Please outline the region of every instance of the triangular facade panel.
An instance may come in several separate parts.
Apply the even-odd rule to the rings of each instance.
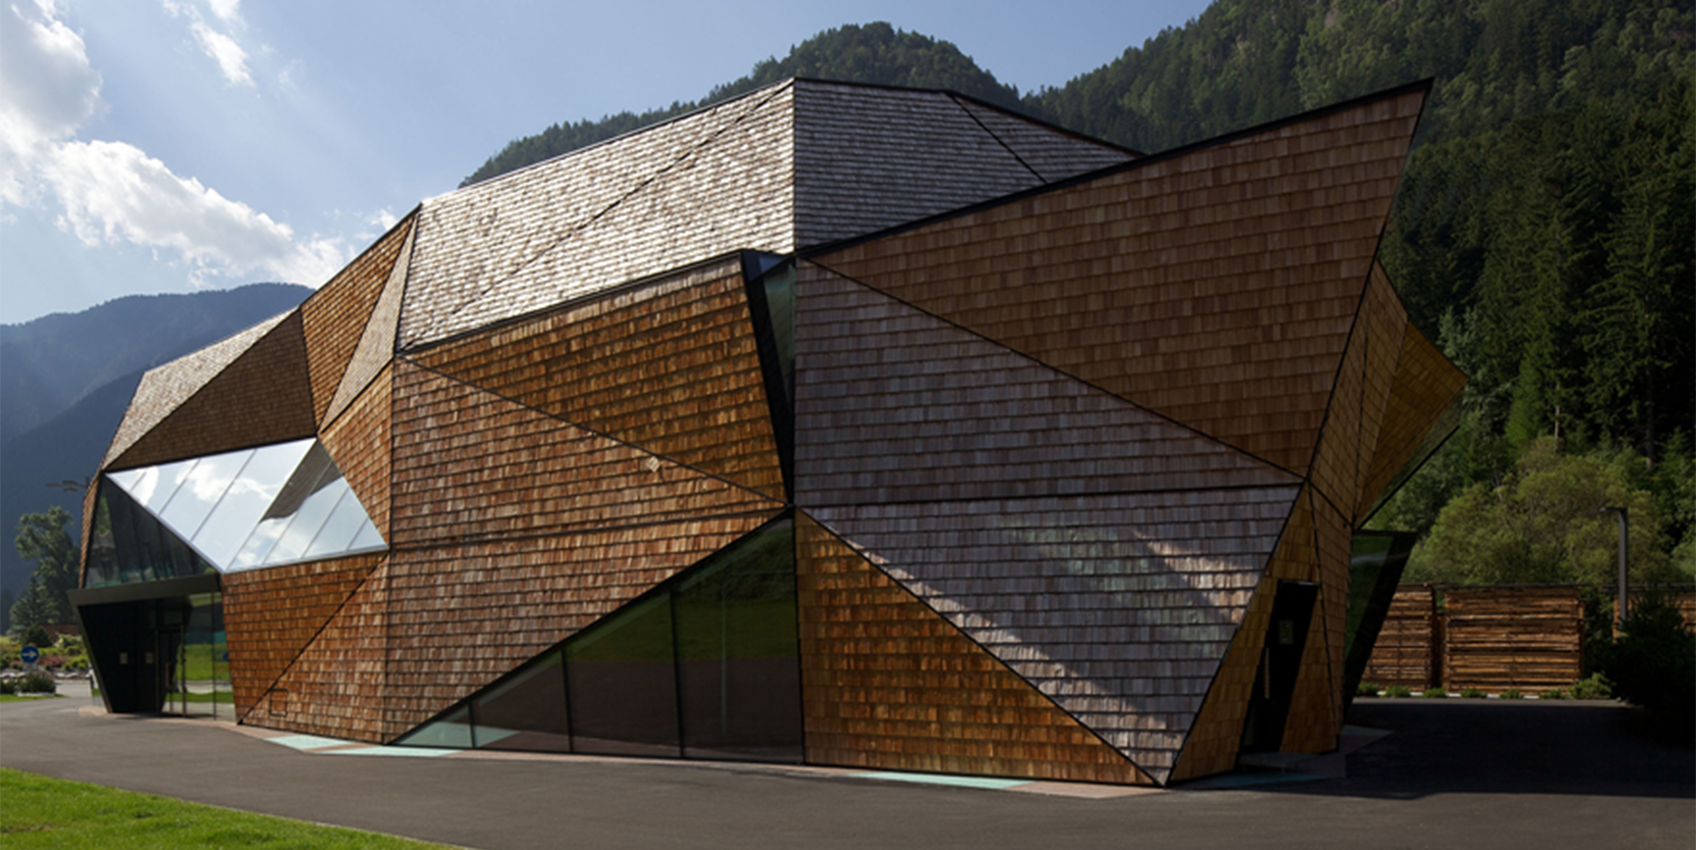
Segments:
[[[798,280],[796,451],[797,488],[803,506],[945,499],[977,499],[1298,484],[1298,478],[889,297],[804,263]]]
[[[1393,485],[1421,448],[1421,441],[1458,396],[1468,379],[1412,324],[1406,327],[1400,354],[1386,404],[1386,411],[1369,468],[1367,485],[1363,492],[1363,506],[1367,495],[1376,500]]]
[[[110,469],[136,467],[315,436],[316,422],[301,316],[298,310],[289,314],[203,385],[107,465]]]
[[[346,477],[349,486],[365,508],[377,530],[387,539],[390,535],[389,520],[392,463],[393,369],[383,369],[374,380],[367,382],[365,390],[324,429],[321,441]]]
[[[390,524],[395,538],[424,543],[485,539],[673,520],[694,516],[779,508],[783,503],[557,419],[536,410],[401,360],[397,365]]]
[[[393,359],[399,320],[413,240],[409,231],[368,320],[364,325],[359,340],[327,410],[321,420],[322,428],[329,429],[335,421]]]
[[[413,217],[409,216],[393,228],[304,302],[301,309],[316,419],[321,424],[329,421],[329,411],[376,306],[380,301],[402,248],[409,240]]]
[[[385,559],[372,569],[350,598],[344,602],[243,718],[245,724],[379,743],[399,734],[388,707],[389,562]]]
[[[811,508],[808,513],[860,551],[1157,780],[1165,781],[1202,699],[1236,631],[1299,488],[1281,487],[1210,491],[1040,498],[976,502],[928,502]],[[1105,654],[1102,644],[1137,645],[1135,654]]]
[[[1044,183],[1057,181],[1127,162],[1137,157],[1133,153],[964,98],[956,97],[963,109],[1001,143]]]
[[[531,275],[526,269],[547,254],[562,256],[584,228],[714,142],[718,136],[788,86],[782,86],[727,102],[648,129],[620,144],[602,143],[427,202],[420,214],[400,332],[400,349],[410,349],[554,305],[608,284],[608,280]],[[786,144],[771,167],[788,171]],[[787,243],[760,247],[781,252],[791,250]],[[701,199],[678,197],[677,204],[697,204]],[[735,247],[748,247],[744,238],[734,238]],[[664,271],[668,266],[652,265],[648,273]]]
[[[394,553],[391,566],[388,670],[390,718],[403,730],[422,723],[505,673],[775,517],[776,511],[640,524],[554,536],[537,536],[473,544],[436,546]]]
[[[803,684],[809,696],[806,706],[807,759],[814,763],[867,768],[1019,776],[1040,779],[1149,784],[1151,779],[988,652],[829,532],[804,517],[798,522],[798,572]]]
[[[1418,89],[1163,157],[1144,159],[1095,179],[886,236],[813,258],[818,263],[1295,472],[1308,468],[1339,363],[1425,94]]]
[[[269,570],[249,571],[230,575],[221,582],[236,716],[245,716],[361,586],[383,559],[383,555],[365,555],[334,560],[301,563]]]
[[[731,261],[435,348],[414,356],[419,363],[552,416],[781,501],[784,497],[782,476],[745,289],[737,262]]]
[[[148,371],[143,377],[102,462],[102,469],[115,468],[118,460],[126,451],[251,347],[265,337],[279,324],[295,314],[291,312],[281,314],[193,353]]]

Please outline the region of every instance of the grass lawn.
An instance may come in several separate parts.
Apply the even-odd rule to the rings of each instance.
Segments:
[[[373,833],[217,808],[178,800],[41,776],[11,769],[0,769],[0,846],[7,848],[82,848],[106,850],[199,847],[306,848],[377,848],[384,850],[419,850],[444,846]]]
[[[45,699],[59,698],[64,695],[54,694],[30,694],[26,695],[8,694],[0,694],[0,703],[4,703]]]

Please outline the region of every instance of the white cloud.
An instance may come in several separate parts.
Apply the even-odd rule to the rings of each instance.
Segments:
[[[209,0],[208,5],[215,17],[230,24],[240,23],[240,0]]]
[[[347,261],[347,249],[339,239],[315,239],[297,243],[291,229],[242,203],[230,200],[195,179],[177,176],[161,162],[128,143],[98,142],[71,142],[59,146],[42,172],[63,209],[59,222],[86,245],[123,242],[175,250],[193,269],[190,278],[198,282],[213,270],[243,274],[264,273],[284,280],[315,285],[323,282]]]
[[[216,61],[227,82],[231,85],[239,85],[254,86],[254,81],[246,66],[246,51],[232,38],[216,31],[197,18],[190,25],[191,32],[205,53]]]
[[[75,140],[76,130],[102,107],[100,74],[91,67],[82,39],[57,18],[58,8],[43,0],[32,5],[15,3],[0,11],[8,16],[0,28],[0,207],[41,208],[56,200],[58,224],[88,246],[128,243],[176,253],[196,285],[217,274],[263,275],[278,280],[319,285],[349,260],[351,251],[340,237],[297,239],[291,228],[240,202],[231,200],[194,178],[177,175],[161,161],[124,142]]]

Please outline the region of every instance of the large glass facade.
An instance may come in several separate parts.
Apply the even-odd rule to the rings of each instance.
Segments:
[[[101,483],[87,587],[199,574],[209,571],[230,572],[381,550],[386,544],[329,454],[316,439],[308,439],[105,474]]]
[[[610,615],[396,742],[403,745],[799,762],[802,756],[793,523],[787,516],[766,525],[681,576]]]

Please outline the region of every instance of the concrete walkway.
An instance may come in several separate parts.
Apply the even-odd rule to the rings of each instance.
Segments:
[[[351,757],[342,743],[202,720],[105,716],[80,698],[0,705],[0,765],[223,806],[420,838],[471,848],[658,847],[950,848],[1151,846],[1176,848],[1257,847],[1437,848],[1662,847],[1686,850],[1696,845],[1696,755],[1688,748],[1656,742],[1631,731],[1628,710],[1612,703],[1378,700],[1358,702],[1349,720],[1359,727],[1390,731],[1346,757],[1347,777],[1270,783],[1313,768],[1278,764],[1202,789],[1155,791],[1047,783],[932,784],[912,775],[869,775],[860,771],[598,758],[469,753],[411,758]]]

